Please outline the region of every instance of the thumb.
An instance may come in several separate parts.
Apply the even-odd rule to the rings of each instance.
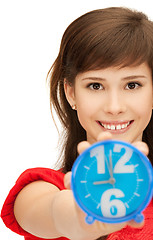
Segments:
[[[71,178],[72,172],[67,172],[64,177],[64,185],[67,189],[71,189]]]

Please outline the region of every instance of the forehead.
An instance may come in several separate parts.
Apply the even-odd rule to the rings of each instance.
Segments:
[[[145,75],[146,77],[150,77],[152,74],[152,72],[147,63],[144,63],[137,66],[119,67],[121,66],[115,67],[110,67],[98,70],[94,70],[88,71],[81,73],[78,74],[75,79],[77,82],[77,80],[81,80],[91,78],[102,78],[106,79],[110,77],[113,78],[117,77],[120,78],[129,77],[127,76]]]

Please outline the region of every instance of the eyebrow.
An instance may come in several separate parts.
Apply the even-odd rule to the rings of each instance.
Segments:
[[[122,80],[131,80],[141,78],[148,78],[146,76],[142,75],[129,75],[131,76],[123,77]],[[98,80],[102,81],[106,81],[106,79],[101,77],[89,77],[81,79],[84,80],[92,80],[97,81],[95,80],[99,81]]]
[[[105,81],[106,79],[105,78],[97,77],[87,77],[82,79],[83,80],[96,80],[94,81],[98,80],[102,80]]]
[[[148,78],[146,76],[142,75],[130,75],[132,76],[128,76],[121,79],[124,80],[128,80],[142,78]]]

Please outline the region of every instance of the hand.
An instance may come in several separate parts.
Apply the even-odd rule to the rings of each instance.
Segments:
[[[101,236],[108,235],[113,232],[121,230],[124,227],[128,225],[134,228],[141,228],[144,224],[144,222],[138,223],[137,223],[133,220],[126,222],[115,224],[109,224],[101,222],[96,220],[92,225],[88,225],[85,221],[86,214],[84,213],[76,203],[74,199],[73,199],[76,211],[77,221],[76,221],[79,225],[78,230],[81,236],[84,236],[80,239],[86,239],[90,240],[91,239],[95,239]],[[147,155],[148,153],[148,148],[146,144],[142,142],[136,142],[132,144],[145,154]],[[90,143],[86,141],[85,141],[78,144],[78,151],[80,155],[84,150],[85,150],[90,147]],[[99,134],[97,141],[100,141],[112,139],[112,135],[110,133],[107,132]],[[70,185],[71,181],[71,172],[68,172],[65,176],[64,182],[66,187],[66,188],[71,189]],[[113,167],[111,163],[111,156],[109,160],[110,162],[110,178],[111,179],[107,180],[105,182],[111,180],[113,176],[112,169]],[[105,183],[102,181],[94,184],[101,184]]]
[[[143,153],[143,154],[148,155],[149,151],[149,149],[146,143],[141,141],[137,141],[132,143],[130,143],[134,146]],[[111,133],[107,132],[102,132],[104,133],[100,133],[97,138],[97,142],[102,141],[109,140],[113,139],[113,137]],[[92,145],[89,142],[85,141],[81,142],[78,145],[78,153],[80,154]],[[111,160],[110,158],[109,160]]]
[[[73,197],[73,194],[71,194],[72,199],[76,213],[74,214],[76,219],[72,222],[72,220],[71,219],[71,224],[72,226],[74,221],[75,223],[75,229],[77,229],[77,238],[71,236],[75,236],[76,232],[71,232],[69,236],[66,236],[70,238],[70,239],[79,240],[79,239],[84,240],[88,239],[89,240],[93,240],[101,237],[102,236],[108,235],[112,233],[120,230],[128,225],[129,226],[135,228],[139,228],[143,227],[144,223],[145,222],[137,223],[133,220],[129,221],[130,222],[125,222],[113,224],[110,224],[102,222],[95,220],[93,224],[90,225],[85,222],[86,215],[76,203]],[[65,187],[70,189],[71,176],[71,172],[69,172],[65,175],[64,184],[65,182]]]

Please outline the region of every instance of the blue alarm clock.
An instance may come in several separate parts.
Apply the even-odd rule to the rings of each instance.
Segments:
[[[149,203],[152,197],[153,189],[153,171],[152,166],[148,158],[136,148],[130,144],[125,142],[113,140],[107,140],[94,144],[80,155],[73,164],[72,171],[71,186],[76,201],[81,208],[87,215],[86,222],[90,224],[97,220],[108,223],[117,223],[127,221],[133,219],[137,222],[141,222],[143,220],[143,216],[142,212]]]

